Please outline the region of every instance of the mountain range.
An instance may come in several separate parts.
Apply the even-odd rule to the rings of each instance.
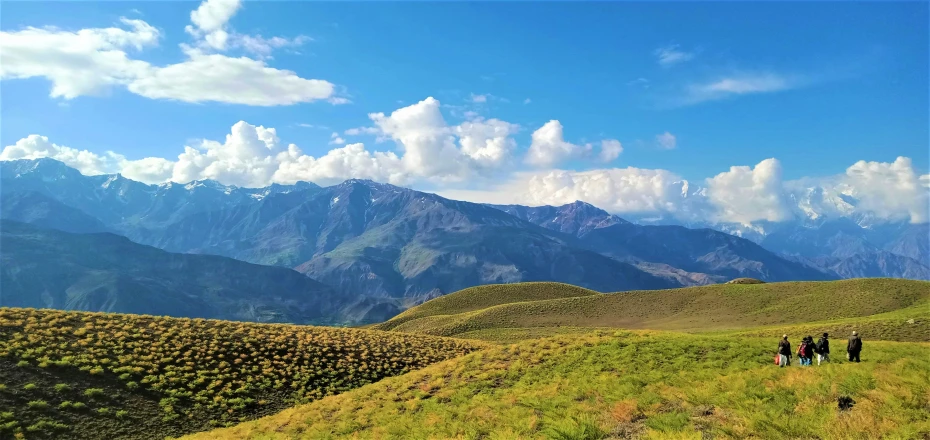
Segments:
[[[343,299],[330,288],[290,269],[257,265],[219,256],[178,254],[135,243],[124,237],[110,233],[71,233],[3,219],[0,223],[0,284],[0,306],[47,308],[239,320],[243,321],[324,323],[337,314]]]
[[[206,254],[267,266],[278,266],[328,287],[333,293],[326,304],[313,302],[315,310],[280,319],[349,321],[354,322],[382,320],[425,300],[474,285],[528,281],[561,281],[601,291],[663,288],[721,282],[737,277],[752,277],[768,281],[819,280],[865,276],[928,278],[926,225],[884,225],[881,231],[847,223],[791,231],[789,227],[751,240],[717,230],[723,227],[688,228],[676,225],[634,223],[582,202],[557,207],[497,206],[450,200],[437,195],[365,180],[351,180],[325,188],[306,182],[262,188],[240,188],[209,181],[148,185],[116,175],[87,176],[52,159],[0,161],[0,218],[68,232],[73,235],[48,235],[46,241],[66,240],[77,233],[108,233],[121,235],[142,249],[158,248],[168,254]],[[4,246],[4,260],[13,266],[41,264],[41,251],[9,256]]]

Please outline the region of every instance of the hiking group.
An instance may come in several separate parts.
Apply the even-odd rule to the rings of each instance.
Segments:
[[[808,336],[803,338],[795,353],[798,357],[800,366],[808,366],[812,365],[813,358],[816,353],[818,366],[824,361],[829,362],[830,349],[828,333],[823,333],[822,337],[815,343],[812,336]],[[777,354],[775,360],[776,364],[782,367],[789,366],[791,362],[792,348],[787,335],[783,335],[782,340],[779,342]],[[862,346],[862,342],[857,332],[854,331],[848,341],[847,348],[847,360],[854,362],[859,362]]]

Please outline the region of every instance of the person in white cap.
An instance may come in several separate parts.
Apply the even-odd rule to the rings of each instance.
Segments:
[[[785,367],[790,365],[791,349],[791,345],[788,339],[788,335],[784,334],[778,346],[779,364],[780,367]]]
[[[848,360],[856,363],[860,362],[860,353],[862,349],[862,341],[857,332],[853,331],[851,336],[848,341],[847,350],[848,356]]]

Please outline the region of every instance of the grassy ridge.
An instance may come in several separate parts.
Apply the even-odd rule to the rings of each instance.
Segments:
[[[0,308],[0,439],[18,435],[27,439],[161,438],[236,423],[272,413],[301,402],[312,401],[473,351],[486,345],[478,342],[367,330],[285,325],[278,325],[132,315]]]
[[[498,305],[510,303],[599,295],[595,291],[568,284],[551,282],[528,282],[524,283],[486,285],[472,287],[437,298],[413,308],[409,309],[386,322],[370,327],[381,330],[391,330],[399,325],[409,321],[426,317],[441,315],[452,315],[479,310]]]
[[[324,399],[235,427],[194,435],[190,439],[288,439],[389,438],[500,439],[703,438],[702,432],[717,438],[795,439],[800,438],[925,438],[930,432],[930,344],[888,342],[868,345],[861,365],[838,360],[822,367],[777,368],[772,363],[775,339],[626,331],[600,332],[529,341],[485,350]],[[850,396],[856,403],[850,411],[839,411],[836,404],[840,396]]]
[[[449,336],[496,328],[567,327],[604,327],[690,331],[731,330],[777,324],[796,324],[868,316],[908,308],[917,317],[927,315],[930,298],[930,282],[890,279],[855,279],[824,282],[795,282],[756,284],[725,284],[656,291],[635,291],[520,302],[512,302],[500,298],[501,304],[483,309],[451,314],[442,309],[440,314],[430,313],[434,307],[428,302],[409,311],[409,315],[387,322],[382,327],[404,332]]]

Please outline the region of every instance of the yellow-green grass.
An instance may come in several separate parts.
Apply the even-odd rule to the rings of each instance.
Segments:
[[[637,331],[595,332],[584,335],[569,335],[497,346],[295,408],[234,427],[193,435],[189,439],[582,439],[627,438],[659,439],[744,438],[787,439],[810,438],[851,439],[921,439],[930,434],[930,343],[866,343],[860,364],[843,361],[839,347],[834,350],[834,362],[822,366],[777,368],[772,359],[777,339]],[[838,409],[839,397],[851,397],[856,404],[846,412]]]
[[[381,330],[390,330],[408,321],[434,316],[454,315],[483,309],[498,305],[512,303],[586,296],[597,296],[598,292],[569,284],[550,282],[527,282],[523,283],[482,285],[461,290],[429,301],[416,307],[409,309],[386,322],[370,327]]]
[[[137,315],[0,308],[0,440],[19,434],[26,439],[155,439],[223,426],[271,414],[298,403],[310,401],[404,373],[488,346],[482,342],[368,330],[159,317]]]
[[[854,279],[850,280],[819,282],[794,282],[755,284],[725,284],[654,291],[634,291],[600,295],[572,296],[566,298],[517,302],[499,299],[502,304],[481,309],[455,313],[435,314],[426,313],[434,308],[429,302],[408,311],[409,315],[382,327],[402,332],[449,336],[461,335],[481,330],[504,328],[567,327],[602,327],[688,331],[732,330],[771,325],[801,324],[847,318],[857,318],[906,309],[916,316],[926,316],[930,306],[930,282],[894,279]]]
[[[852,331],[857,331],[867,339],[906,342],[930,342],[930,306],[923,304],[916,306],[871,316],[805,323],[776,325],[724,331],[714,330],[693,332],[724,335],[779,338],[784,334],[788,334],[795,339],[810,335],[817,339],[824,331],[837,339],[844,339],[850,335]],[[611,331],[620,329],[605,327],[582,327],[558,326],[554,327],[509,328],[489,328],[456,334],[455,338],[474,339],[499,343],[512,343],[528,339],[535,339],[560,335],[583,334],[598,330]]]

